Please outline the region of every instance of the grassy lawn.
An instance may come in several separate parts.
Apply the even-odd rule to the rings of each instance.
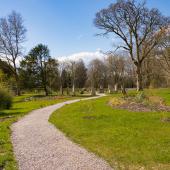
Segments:
[[[17,121],[20,117],[33,110],[36,109],[50,105],[58,103],[64,101],[69,100],[74,98],[72,97],[57,97],[53,96],[49,97],[45,97],[36,95],[37,96],[34,95],[35,98],[29,98],[33,96],[32,94],[27,94],[17,97],[14,98],[14,102],[13,107],[9,110],[1,110],[0,113],[0,169],[5,168],[5,170],[12,170],[17,169],[12,147],[11,143],[10,134],[11,136],[10,126],[13,122]]]
[[[110,96],[88,101],[83,101],[66,106],[54,112],[50,118],[50,122],[52,122],[56,127],[60,129],[69,137],[74,141],[89,150],[95,153],[109,162],[112,167],[117,166],[117,169],[139,169],[142,167],[145,169],[153,169],[166,170],[170,169],[170,123],[161,121],[162,116],[166,114],[166,115],[170,117],[170,113],[154,112],[134,112],[125,110],[115,109],[111,108],[108,104],[108,100],[112,97]],[[159,89],[157,90],[147,90],[147,93],[150,94],[158,95],[164,98],[167,104],[170,104],[170,89]]]

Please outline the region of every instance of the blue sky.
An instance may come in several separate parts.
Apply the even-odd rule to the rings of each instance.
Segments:
[[[114,40],[101,37],[96,37],[95,34],[100,32],[100,30],[97,30],[93,24],[93,20],[97,11],[107,6],[111,3],[116,1],[114,0],[0,0],[0,17],[5,16],[13,10],[20,12],[24,19],[25,25],[28,31],[27,34],[27,40],[25,44],[25,52],[29,51],[33,46],[39,43],[47,44],[49,48],[53,57],[67,56],[75,53],[88,52],[95,52],[98,48],[104,51],[111,50]],[[148,7],[153,7],[158,8],[165,15],[170,15],[170,9],[169,11],[170,4],[170,0],[148,0],[147,3]]]

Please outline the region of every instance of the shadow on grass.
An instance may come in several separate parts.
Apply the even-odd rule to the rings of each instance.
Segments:
[[[0,111],[0,117],[12,115],[17,115],[23,113],[21,112],[17,111],[22,109],[20,108],[11,108],[10,110],[6,110]]]
[[[0,117],[0,122],[3,122],[10,119],[14,118],[16,116],[6,116],[4,117]]]

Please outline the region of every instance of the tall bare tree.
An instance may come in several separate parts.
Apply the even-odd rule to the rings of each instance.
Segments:
[[[159,41],[164,34],[167,26],[169,25],[169,18],[165,17],[156,9],[148,9],[145,5],[145,3],[138,3],[134,0],[119,0],[115,3],[110,5],[109,7],[98,12],[94,21],[95,25],[100,29],[106,31],[102,35],[113,33],[121,40],[121,44],[116,48],[122,48],[128,52],[132,60],[136,67],[137,81],[137,89],[138,91],[143,89],[142,84],[142,76],[141,72],[142,62],[147,58],[154,48],[158,45]]]
[[[12,71],[15,78],[16,84],[16,94],[19,95],[20,95],[19,79],[17,67],[17,62],[18,58],[22,56],[22,45],[25,40],[26,29],[25,28],[23,22],[22,16],[14,11],[7,17],[1,18],[0,21],[0,49],[1,59],[7,61],[10,69],[11,68],[12,68],[11,72]]]
[[[95,71],[96,73],[95,69],[96,71],[94,64],[92,63],[89,64],[88,73],[88,78],[90,82],[91,86],[91,95],[94,96],[96,95],[95,82]]]
[[[62,96],[64,92],[63,91],[63,73],[65,66],[65,62],[59,62],[59,78],[60,84],[59,82],[60,86],[60,92]]]
[[[115,55],[111,53],[109,53],[107,58],[106,59],[107,70],[108,80],[108,89],[110,93],[113,91],[113,84],[114,86],[114,91],[117,92],[118,90],[118,85],[122,83],[122,79],[125,71],[125,58],[124,60],[123,56],[119,55]]]
[[[76,76],[75,78],[76,74],[75,76],[76,72],[76,62],[74,61],[70,61],[71,72],[72,84],[72,95],[75,96],[75,80]]]
[[[71,79],[72,89],[72,95],[76,96],[75,95],[75,88],[80,88],[84,87],[86,79],[87,79],[86,71],[87,71],[84,63],[83,60],[79,60],[77,61],[71,60],[70,62],[69,60],[70,67],[71,77],[72,81]]]

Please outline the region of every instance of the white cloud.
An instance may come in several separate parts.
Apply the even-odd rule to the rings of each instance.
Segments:
[[[105,58],[105,54],[103,53],[102,52],[100,49],[98,49],[94,52],[85,52],[75,53],[71,55],[67,56],[58,57],[57,59],[60,61],[71,60],[78,61],[76,60],[82,59],[87,65],[91,60],[95,59],[99,59],[103,60]]]

